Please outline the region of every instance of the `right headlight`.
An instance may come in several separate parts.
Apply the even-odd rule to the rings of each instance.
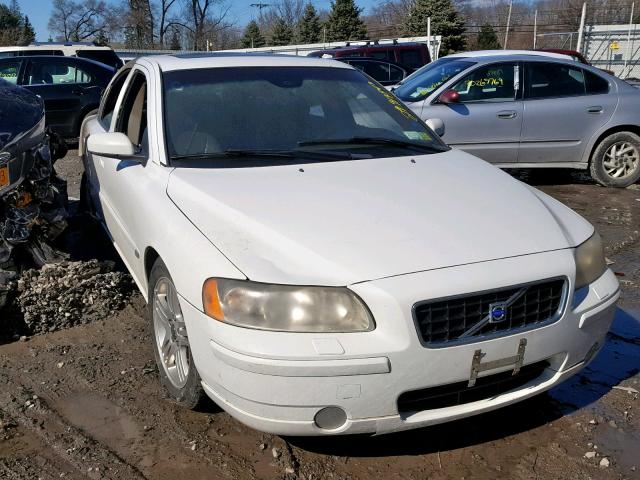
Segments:
[[[364,303],[352,292],[346,288],[334,287],[300,286],[267,284],[249,281],[214,278],[209,278],[203,286],[203,301],[204,313],[217,320],[242,327],[267,330],[298,332],[358,332],[374,330],[375,325],[372,317]]]
[[[605,271],[607,267],[601,238],[596,231],[589,239],[575,249],[576,272],[575,289],[588,285],[600,277]]]

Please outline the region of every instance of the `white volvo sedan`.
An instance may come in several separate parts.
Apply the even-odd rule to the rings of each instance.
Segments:
[[[211,55],[143,57],[125,66],[112,81],[97,115],[84,122],[81,139],[85,170],[82,204],[100,219],[146,300],[160,377],[170,396],[186,407],[194,407],[207,395],[237,419],[259,430],[290,435],[385,433],[439,423],[499,408],[547,390],[580,371],[603,346],[619,294],[619,284],[605,263],[601,239],[588,222],[555,200],[481,160],[448,147],[393,95],[351,66],[330,60],[277,56]]]

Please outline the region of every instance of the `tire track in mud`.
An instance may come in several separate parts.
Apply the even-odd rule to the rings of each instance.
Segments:
[[[13,376],[2,374],[0,378],[0,383],[13,386],[13,390],[5,389],[0,392],[0,408],[10,416],[21,426],[37,436],[62,459],[74,468],[85,475],[96,480],[105,479],[118,480],[124,478],[135,480],[146,480],[146,476],[134,466],[128,463],[114,452],[71,424],[55,410],[51,408],[45,399],[33,393],[32,389],[22,384]],[[96,468],[86,466],[92,464],[100,466]]]

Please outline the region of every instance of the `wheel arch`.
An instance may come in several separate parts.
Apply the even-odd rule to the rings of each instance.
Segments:
[[[155,248],[149,245],[145,250],[144,255],[144,262],[145,280],[148,287],[148,284],[152,268],[157,259],[161,258],[159,254]]]
[[[627,131],[635,134],[640,136],[640,125],[626,124],[622,124],[620,125],[612,126],[600,133],[597,137],[595,141],[593,141],[588,150],[588,157],[586,160],[590,166],[595,151],[603,140],[607,137],[613,134]]]

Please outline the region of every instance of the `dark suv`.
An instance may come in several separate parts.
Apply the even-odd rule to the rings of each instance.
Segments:
[[[309,56],[314,57],[340,58],[341,57],[367,57],[394,62],[404,68],[410,73],[430,62],[431,60],[428,49],[426,44],[417,42],[406,42],[408,43],[373,44],[354,46],[348,46],[331,49],[321,50],[310,53]]]
[[[44,101],[47,125],[54,131],[66,138],[77,138],[82,121],[87,114],[98,107],[102,93],[115,73],[115,69],[104,64],[86,59],[64,56],[39,56],[27,57],[20,56],[0,59],[0,77],[12,84],[19,85],[39,95]]]

